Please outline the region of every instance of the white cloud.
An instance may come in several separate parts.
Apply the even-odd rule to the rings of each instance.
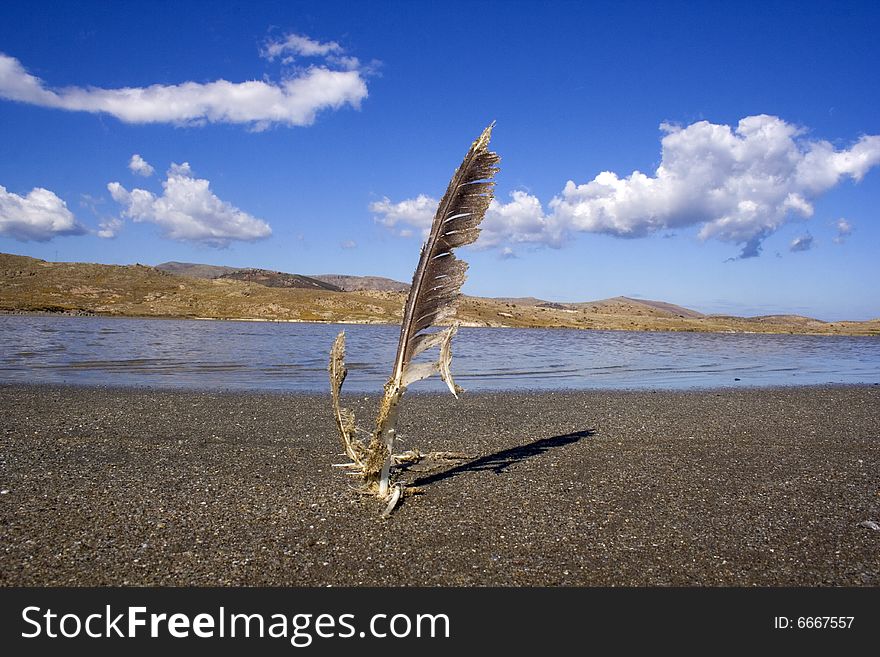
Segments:
[[[133,154],[129,162],[128,167],[134,174],[149,178],[154,172],[154,168],[148,163],[138,154]]]
[[[357,247],[357,243],[353,240],[345,240],[340,243],[340,248],[345,249],[353,249]]]
[[[97,232],[98,237],[106,239],[111,239],[116,237],[123,226],[123,221],[118,218],[110,218],[101,221],[99,224],[99,229]]]
[[[637,171],[622,179],[612,172],[602,172],[591,182],[579,186],[569,180],[561,194],[549,203],[554,213],[573,230],[604,233],[627,237],[639,237],[659,230],[701,224],[699,236],[742,245],[741,258],[759,255],[762,240],[794,216],[810,217],[813,212],[811,200],[836,185],[844,176],[859,181],[870,168],[880,163],[880,136],[865,136],[849,149],[836,150],[829,142],[807,140],[802,130],[774,116],[759,115],[743,118],[735,128],[701,121],[684,128],[663,125],[662,160],[652,177]]]
[[[15,195],[0,184],[0,236],[9,237],[21,241],[47,241],[58,235],[78,235],[86,232],[85,228],[79,224],[62,199],[47,189],[36,187],[25,196]]]
[[[833,238],[833,242],[837,244],[841,244],[845,242],[848,236],[850,236],[853,230],[851,223],[844,218],[840,218],[834,222],[834,225],[837,230],[837,235]]]
[[[258,131],[274,124],[301,126],[312,124],[318,112],[327,109],[338,109],[346,105],[357,108],[368,94],[363,72],[350,66],[352,58],[341,58],[339,65],[330,60],[297,71],[278,82],[252,80],[238,83],[221,80],[206,83],[186,82],[175,85],[159,85],[107,89],[96,87],[69,87],[54,89],[47,87],[43,81],[27,72],[18,60],[0,52],[0,98],[57,109],[109,114],[126,123],[170,123],[180,125],[202,125],[206,123],[226,123],[245,124]]]
[[[476,245],[479,248],[488,248],[513,243],[538,243],[556,247],[561,246],[565,239],[564,230],[557,217],[545,215],[544,211],[538,198],[523,191],[515,191],[510,194],[511,201],[506,204],[495,199],[491,202],[482,225],[483,229]]]
[[[862,136],[852,147],[837,149],[827,142],[807,139],[805,131],[775,116],[760,115],[743,118],[735,127],[702,121],[683,127],[662,124],[661,163],[651,175],[636,171],[623,178],[610,171],[601,172],[591,181],[581,184],[568,180],[561,193],[550,201],[546,212],[537,198],[524,192],[513,192],[510,203],[493,202],[484,221],[484,231],[476,246],[502,246],[514,243],[532,243],[559,246],[577,232],[603,233],[621,237],[643,237],[657,232],[700,226],[699,237],[740,245],[742,258],[759,255],[763,240],[793,218],[813,216],[813,200],[848,177],[857,182],[880,161],[880,136]],[[428,225],[437,201],[421,196],[396,203],[386,199],[370,206],[380,223],[400,233],[402,224],[422,228]]]
[[[192,168],[188,162],[184,162],[181,164],[173,163],[171,164],[167,173],[169,176],[180,177],[192,177]]]
[[[413,234],[413,228],[426,235],[429,230],[439,202],[433,198],[422,194],[415,198],[393,203],[389,198],[385,197],[380,201],[372,202],[369,207],[370,211],[376,215],[375,220],[380,224],[401,236],[407,237]]]
[[[482,230],[475,248],[501,247],[510,243],[541,243],[559,247],[564,240],[561,228],[553,217],[545,216],[538,198],[523,191],[515,191],[510,195],[511,201],[505,204],[493,198],[481,226]],[[423,236],[427,235],[440,201],[425,195],[420,196],[395,203],[386,198],[370,204],[370,210],[374,213],[376,222],[390,229],[398,235],[404,237],[412,236],[416,230]]]
[[[325,57],[329,55],[343,53],[343,48],[337,43],[332,41],[323,43],[302,35],[294,34],[288,34],[282,40],[268,40],[260,54],[271,61],[282,55],[297,55],[305,57],[313,57],[320,56]]]
[[[188,163],[172,164],[162,185],[164,192],[158,197],[149,191],[137,188],[129,191],[117,182],[110,182],[107,187],[113,199],[124,207],[122,215],[138,222],[151,222],[160,226],[167,238],[197,242],[217,247],[227,246],[233,240],[252,241],[268,237],[272,231],[267,223],[250,215],[220,199],[211,191],[208,180],[195,178]]]
[[[790,252],[800,252],[807,251],[813,248],[815,244],[814,239],[808,232],[806,234],[795,238],[791,242],[789,248]]]

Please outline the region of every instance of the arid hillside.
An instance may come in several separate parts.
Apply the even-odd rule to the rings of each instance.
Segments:
[[[42,312],[117,316],[369,323],[399,323],[406,294],[402,291],[361,290],[348,292],[331,289],[337,284],[323,280],[328,289],[288,287],[270,287],[259,273],[239,281],[222,269],[210,272],[220,278],[186,276],[143,265],[118,266],[87,263],[54,263],[23,256],[0,254],[0,312]],[[880,335],[880,321],[828,323],[806,317],[779,315],[748,318],[702,314],[673,304],[621,297],[585,303],[563,304],[533,299],[495,299],[464,296],[454,320],[470,326],[645,330]],[[291,281],[299,275],[275,273],[270,282]],[[237,270],[259,272],[266,270]]]

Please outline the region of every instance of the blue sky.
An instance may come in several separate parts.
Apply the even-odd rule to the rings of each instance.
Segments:
[[[260,3],[5,3],[0,37],[0,251],[56,260],[157,264],[169,260],[262,267],[300,273],[372,274],[408,280],[415,265],[422,231],[468,145],[491,120],[497,120],[492,146],[503,157],[493,206],[478,244],[460,254],[472,264],[464,292],[484,296],[528,296],[574,301],[624,295],[666,300],[705,311],[750,314],[793,312],[829,319],[880,317],[880,216],[880,38],[880,6],[875,3],[757,3],[321,2]]]

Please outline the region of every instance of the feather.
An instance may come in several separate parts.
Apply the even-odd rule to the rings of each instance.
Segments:
[[[479,226],[493,198],[494,176],[497,172],[498,155],[488,150],[493,123],[474,141],[461,164],[455,172],[438,206],[428,237],[423,246],[404,309],[399,342],[391,377],[386,385],[376,421],[376,429],[367,448],[364,463],[364,478],[369,486],[375,486],[378,495],[384,498],[389,494],[390,484],[389,476],[396,433],[397,406],[408,385],[438,372],[456,398],[461,389],[454,383],[451,373],[451,340],[457,330],[457,325],[434,333],[424,332],[453,313],[466,275],[467,263],[456,258],[453,252],[455,248],[475,242],[479,234]],[[440,346],[439,360],[429,363],[412,363],[415,356],[434,346]]]
[[[453,176],[436,212],[428,238],[422,248],[420,258],[405,307],[396,357],[391,380],[398,385],[404,385],[405,370],[415,355],[434,345],[444,343],[448,346],[454,331],[445,337],[420,332],[437,324],[454,312],[460,289],[466,277],[467,263],[455,257],[452,249],[474,242],[479,234],[479,226],[493,197],[494,177],[500,157],[488,149],[493,123],[475,140],[461,164]],[[438,361],[438,369],[448,376],[448,362],[444,369]],[[449,387],[455,395],[454,383]]]
[[[450,368],[452,358],[451,351],[451,341],[458,329],[457,323],[441,331],[418,336],[416,345],[413,350],[413,358],[427,349],[439,345],[440,347],[440,358],[436,361],[428,363],[410,363],[406,365],[401,382],[402,387],[407,387],[417,381],[427,378],[435,373],[439,373],[443,381],[447,383],[451,393],[457,397],[462,390],[453,381]]]
[[[331,393],[335,419],[345,453],[355,464],[360,465],[363,457],[364,446],[355,439],[355,417],[353,412],[348,409],[341,407],[340,400],[341,387],[347,375],[347,369],[344,362],[345,352],[345,335],[343,330],[337,336],[332,346],[328,368],[330,380]]]
[[[458,325],[455,325],[444,331],[445,337],[440,346],[440,357],[438,361],[440,377],[446,384],[452,394],[457,398],[459,393],[464,391],[454,381],[450,370],[452,358],[451,349],[451,341],[458,329]]]

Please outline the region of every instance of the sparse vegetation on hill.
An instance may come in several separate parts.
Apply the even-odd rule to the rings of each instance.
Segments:
[[[0,312],[56,312],[118,316],[380,323],[399,323],[406,292],[363,289],[351,292],[289,287],[269,287],[258,282],[223,277],[194,277],[142,265],[117,266],[88,263],[54,263],[23,256],[0,254]],[[464,326],[522,327],[600,329],[880,335],[880,321],[827,323],[804,317],[779,315],[750,318],[704,315],[672,304],[618,297],[601,301],[575,304],[549,304],[539,299],[494,299],[464,296],[461,300],[456,317]]]
[[[40,311],[119,316],[314,321],[395,322],[394,313],[400,314],[396,301],[322,289],[276,288],[257,283],[223,278],[208,279],[187,277],[141,265],[117,266],[86,263],[53,263],[20,256],[0,255],[0,311]]]
[[[313,275],[313,278],[335,285],[344,291],[371,291],[394,292],[408,292],[410,285],[402,282],[387,278],[375,276],[357,276],[330,274]]]
[[[225,266],[171,261],[155,265],[155,269],[192,278],[199,278],[210,279],[217,278],[227,273],[238,271],[237,268]]]
[[[257,283],[268,287],[314,289],[326,290],[336,292],[343,291],[339,287],[314,278],[298,275],[259,269],[242,269],[224,274],[218,278]]]
[[[307,289],[325,289],[350,292],[356,291],[408,292],[410,285],[392,279],[375,276],[357,276],[333,274],[326,274],[307,276],[254,268],[237,268],[197,263],[172,262],[156,265],[156,269],[193,278],[213,279],[224,278],[253,282],[273,287],[301,287]]]

